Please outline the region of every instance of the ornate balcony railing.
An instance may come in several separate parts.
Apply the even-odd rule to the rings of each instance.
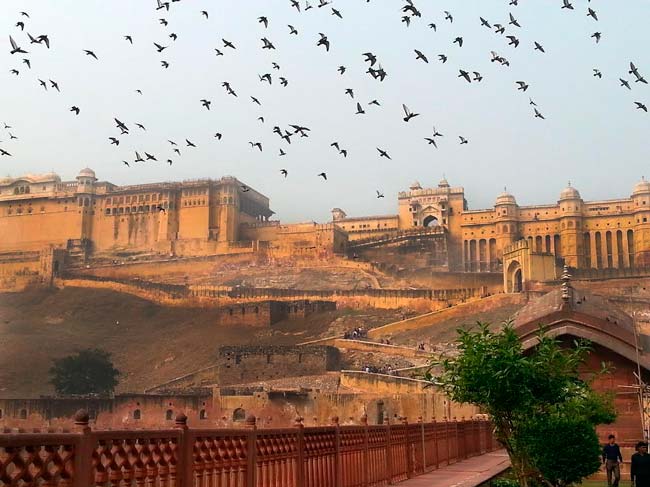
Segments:
[[[75,433],[0,433],[0,486],[85,487],[117,487],[136,486],[159,487],[324,487],[383,486],[401,481],[467,458],[495,450],[497,445],[493,438],[491,424],[485,420],[467,420],[409,424],[405,419],[399,424],[368,425],[366,416],[362,418],[360,425],[340,426],[336,417],[330,427],[304,427],[299,417],[293,428],[275,429],[257,429],[255,417],[248,417],[243,429],[189,429],[185,415],[178,415],[175,429],[163,430],[94,431],[89,427],[88,414],[81,410],[75,417]]]

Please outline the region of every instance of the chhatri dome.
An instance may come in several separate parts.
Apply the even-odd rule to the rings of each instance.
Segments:
[[[650,182],[646,181],[644,176],[643,178],[642,176],[642,180],[635,184],[633,192],[633,195],[637,195],[650,193]]]
[[[449,188],[450,186],[446,178],[444,176],[443,179],[439,182],[438,187],[441,188]]]
[[[416,181],[411,184],[409,189],[413,191],[423,189],[418,181]]]
[[[563,190],[562,191],[560,195],[560,200],[571,199],[580,199],[581,197],[579,192],[576,188],[572,187],[570,182],[569,182],[567,187]]]
[[[506,188],[504,186],[504,191],[497,196],[495,205],[511,204],[515,204],[516,206],[516,200],[514,196],[512,194],[508,193]]]
[[[85,169],[82,169],[77,177],[78,178],[89,178],[96,179],[96,175],[94,171],[92,169],[88,168],[83,168]]]

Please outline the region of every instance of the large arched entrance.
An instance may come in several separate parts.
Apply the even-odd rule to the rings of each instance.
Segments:
[[[437,217],[432,215],[429,215],[423,220],[422,225],[425,227],[434,227],[439,225],[439,221]]]
[[[517,293],[522,292],[523,288],[523,279],[522,270],[521,266],[519,262],[515,260],[510,263],[507,270],[507,293]]]

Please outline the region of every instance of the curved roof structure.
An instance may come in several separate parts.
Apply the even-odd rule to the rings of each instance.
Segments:
[[[570,276],[565,272],[562,288],[550,292],[522,308],[515,317],[514,327],[522,342],[524,350],[536,346],[539,329],[542,325],[548,334],[555,337],[568,336],[585,339],[602,346],[634,362],[637,358],[637,353],[633,318],[615,306],[605,298],[587,291],[575,289],[569,283]],[[640,362],[643,367],[650,370],[650,357],[640,354]]]

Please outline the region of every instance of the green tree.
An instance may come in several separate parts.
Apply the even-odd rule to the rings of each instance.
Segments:
[[[56,392],[60,394],[109,394],[113,392],[118,382],[119,371],[114,367],[108,352],[100,349],[86,349],[69,356],[55,360],[49,372],[51,376],[50,382],[54,385]]]
[[[595,425],[612,422],[615,418],[611,397],[597,393],[590,387],[595,376],[607,372],[605,368],[589,377],[583,377],[580,370],[590,351],[589,343],[582,341],[575,341],[572,347],[564,347],[558,340],[545,335],[541,329],[537,337],[538,345],[525,354],[520,341],[510,322],[506,323],[501,331],[492,331],[488,325],[479,323],[479,328],[472,330],[459,330],[459,355],[436,363],[442,370],[436,378],[430,371],[425,378],[441,387],[454,401],[477,405],[490,416],[494,425],[496,438],[508,452],[516,479],[522,487],[530,487],[535,485],[562,486],[577,482],[599,469],[599,445],[595,430]]]

